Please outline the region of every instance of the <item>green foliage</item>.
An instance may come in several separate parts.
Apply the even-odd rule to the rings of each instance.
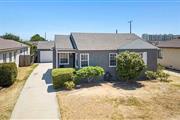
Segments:
[[[162,70],[164,70],[164,67],[159,64],[158,67],[157,72],[150,71],[146,71],[146,77],[149,79],[160,79],[160,81],[164,81],[164,82],[168,81],[168,79],[170,75],[166,73]]]
[[[159,81],[167,82],[170,75],[162,71],[158,71],[157,73],[157,77],[161,80]]]
[[[67,81],[64,83],[64,87],[69,90],[73,90],[71,89],[75,88],[75,84],[74,81]]]
[[[15,63],[1,63],[0,66],[0,86],[4,86],[2,87],[7,86],[9,86],[13,84],[16,79],[18,71],[17,72],[17,67]]]
[[[97,78],[98,77],[102,76],[103,74],[104,76],[104,69],[101,67],[97,66],[93,67],[95,66],[90,66],[82,68],[77,71],[76,72],[76,79],[78,80],[87,79],[88,81],[89,82]]]
[[[3,35],[2,34],[1,38],[13,40],[18,41],[20,41],[20,37],[10,33],[7,33]]]
[[[151,80],[152,79],[157,79],[157,73],[153,71],[146,71],[145,73],[147,78]]]
[[[117,67],[116,69],[119,77],[125,80],[132,80],[140,75],[140,74],[145,67],[144,61],[143,60],[138,53],[126,51],[121,53],[117,56]]]
[[[30,40],[31,41],[45,41],[45,38],[42,37],[38,34],[36,34],[32,36]]]
[[[75,69],[71,68],[56,68],[58,69],[53,69],[52,72],[52,76],[53,84],[54,88],[57,88],[64,87],[64,83],[68,81],[73,81],[73,77],[74,75]]]

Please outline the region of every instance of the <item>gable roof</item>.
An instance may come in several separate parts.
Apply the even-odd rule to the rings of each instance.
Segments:
[[[180,48],[180,39],[172,39],[174,40],[164,41],[160,42],[157,46],[161,48]]]
[[[74,48],[70,39],[70,36],[68,35],[55,35],[55,45],[56,49],[69,50],[73,50]]]
[[[77,49],[78,50],[110,50],[127,49],[158,49],[158,48],[145,41],[144,41],[138,36],[134,34],[124,33],[71,33],[71,35],[55,35],[55,45],[56,49],[69,50]]]
[[[41,41],[37,42],[37,49],[52,49],[54,46],[54,41]]]
[[[144,41],[140,39],[139,39],[132,41],[126,44],[121,46],[119,49],[159,49],[157,47],[151,44],[149,44],[149,43]]]
[[[28,47],[28,46],[22,43],[12,40],[8,40],[1,38],[0,39],[0,51],[12,50],[16,49],[25,48],[23,47]]]

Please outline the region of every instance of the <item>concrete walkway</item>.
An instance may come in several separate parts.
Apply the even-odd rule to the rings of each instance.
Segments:
[[[49,119],[53,120],[55,119],[59,119],[59,110],[55,91],[51,83],[51,72],[52,64],[48,63],[40,63],[38,66],[32,73],[26,82],[26,83],[19,97],[11,116],[11,119],[35,119]]]
[[[171,71],[173,70],[169,71],[171,70],[164,70],[164,72],[169,74],[172,75],[180,77],[180,73],[176,71]]]

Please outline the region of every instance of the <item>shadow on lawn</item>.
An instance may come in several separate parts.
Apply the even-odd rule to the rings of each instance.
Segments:
[[[133,81],[135,82],[112,82],[113,86],[114,87],[118,89],[131,90],[137,90],[135,89],[143,87],[145,86],[141,83],[137,81]]]

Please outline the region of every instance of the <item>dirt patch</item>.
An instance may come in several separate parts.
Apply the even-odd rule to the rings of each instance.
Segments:
[[[37,65],[38,64],[34,64],[34,65],[27,67],[19,67],[18,70],[18,74],[16,82],[11,86],[7,88],[2,88],[0,91],[0,120],[5,120],[10,119],[10,116],[14,107],[15,104],[22,89],[26,80],[32,71]]]
[[[180,77],[174,76],[170,76],[171,82],[159,82],[158,80],[148,81],[141,81],[134,85],[129,85],[126,83],[102,83],[96,86],[78,89],[71,91],[61,91],[57,93],[57,96],[59,101],[62,120],[72,119],[75,120],[79,119],[108,120],[132,120],[136,119],[155,120],[159,119],[168,120],[172,119],[177,120],[175,119],[180,119],[180,88],[176,86],[180,85]]]

